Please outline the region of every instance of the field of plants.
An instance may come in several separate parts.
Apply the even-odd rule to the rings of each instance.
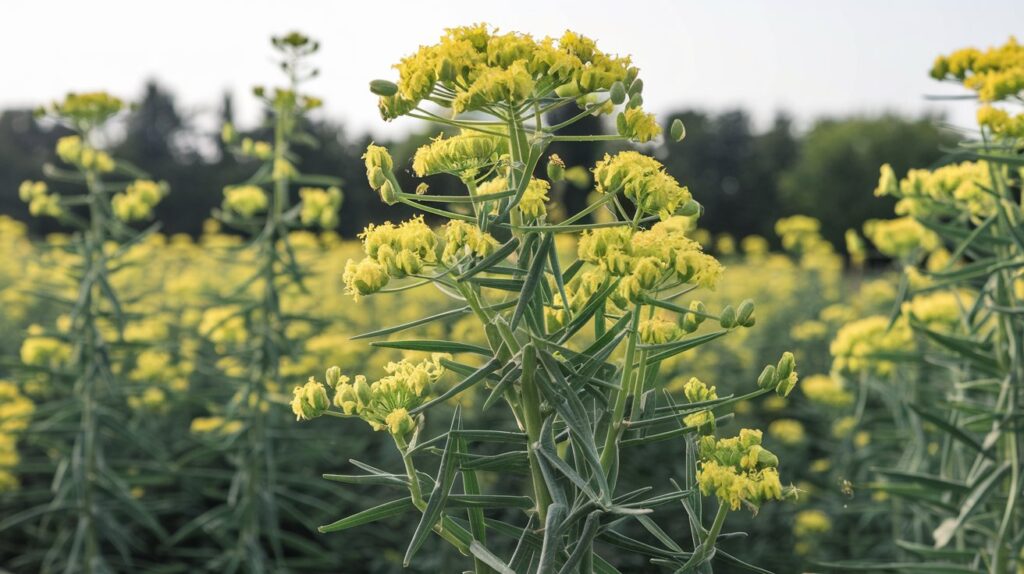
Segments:
[[[936,167],[897,173],[886,163],[861,201],[896,198],[893,215],[846,231],[840,246],[814,217],[795,215],[776,221],[773,236],[712,234],[700,225],[706,207],[649,152],[650,141],[685,140],[683,122],[662,123],[644,109],[642,63],[602,51],[599,42],[574,32],[543,39],[480,25],[447,29],[435,44],[419,47],[371,83],[383,121],[410,117],[438,133],[401,166],[386,146],[365,148],[366,188],[303,169],[298,150],[318,144],[303,118],[323,103],[304,88],[316,73],[318,42],[297,32],[272,39],[282,84],[252,90],[265,111],[265,138],[222,126],[221,142],[248,174],[225,188],[200,237],[162,234],[153,210],[176,189],[107,150],[103,133],[131,105],[105,92],[74,93],[38,109],[39,116],[67,130],[40,174],[16,191],[33,216],[55,220],[62,231],[32,238],[24,222],[0,218],[0,572],[389,572],[558,573],[902,572],[1003,574],[1024,571],[1024,194],[1024,47],[1015,42],[939,55],[930,69],[935,80],[959,84],[977,108],[978,130],[963,135]],[[350,239],[335,232],[353,195],[370,191],[396,215]],[[595,165],[569,165],[549,148],[598,142],[608,151]],[[460,191],[438,193],[416,179],[450,177]],[[587,196],[578,211],[557,201],[568,192]],[[575,130],[594,117],[605,118],[602,131]]]

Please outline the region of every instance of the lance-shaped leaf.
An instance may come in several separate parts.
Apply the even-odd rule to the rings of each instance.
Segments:
[[[546,233],[531,261],[528,273],[524,281],[517,305],[513,313],[510,323],[511,329],[515,329],[526,310],[535,300],[535,291],[544,275],[547,259],[547,251],[552,250],[553,240],[553,233]]]
[[[405,498],[394,500],[360,512],[327,525],[318,527],[318,531],[322,533],[335,532],[362,525],[405,513],[415,508],[409,496]]]
[[[539,572],[553,572],[561,549],[562,530],[566,513],[566,507],[558,503],[553,503],[548,507],[539,564],[537,570]]]
[[[441,460],[436,480],[426,507],[423,512],[419,523],[413,535],[403,560],[403,564],[408,567],[413,557],[442,516],[447,498],[452,488],[457,471],[459,457],[454,446],[455,437],[450,432]],[[449,431],[461,428],[461,409],[456,407]]]
[[[491,350],[477,345],[440,340],[401,340],[397,341],[378,341],[370,343],[371,346],[386,348],[392,348],[404,350],[443,353],[461,353],[465,352],[478,354],[490,357],[492,354]]]

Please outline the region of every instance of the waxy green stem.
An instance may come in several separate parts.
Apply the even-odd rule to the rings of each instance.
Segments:
[[[536,369],[536,361],[535,350],[532,344],[528,344],[523,350],[522,374],[521,383],[521,403],[525,430],[528,440],[527,450],[537,515],[541,525],[546,520],[548,507],[551,503],[551,497],[541,470],[536,449],[539,445],[542,422],[540,411],[540,399],[534,378]]]
[[[623,369],[619,387],[614,393],[614,404],[613,409],[600,459],[603,470],[612,479],[611,472],[618,458],[618,443],[623,430],[623,418],[633,375],[639,325],[641,313],[641,305],[636,304],[633,310],[627,338],[627,343]]]

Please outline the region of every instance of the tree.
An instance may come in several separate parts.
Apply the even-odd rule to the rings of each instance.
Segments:
[[[800,213],[821,219],[824,236],[835,243],[841,242],[844,232],[850,228],[860,229],[865,220],[892,217],[893,199],[872,197],[882,163],[890,163],[899,176],[911,168],[924,168],[933,164],[943,156],[941,146],[955,143],[951,135],[941,132],[936,123],[937,118],[929,116],[912,119],[887,114],[879,117],[863,117],[839,120],[829,119],[818,121],[803,139],[796,164],[782,175],[780,183],[781,198],[786,210],[785,215]]]

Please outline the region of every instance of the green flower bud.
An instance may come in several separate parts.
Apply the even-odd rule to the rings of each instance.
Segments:
[[[752,317],[754,309],[754,302],[750,299],[745,299],[740,305],[737,311],[737,315],[736,319],[737,323],[745,327],[752,326],[753,323],[747,324],[754,317]]]
[[[631,95],[626,105],[627,109],[638,108],[643,105],[643,97],[638,92],[637,94]]]
[[[778,456],[766,449],[761,448],[757,454],[757,461],[759,465],[771,467],[777,467],[779,462]]]
[[[691,217],[699,214],[701,210],[701,207],[699,203],[691,199],[676,211],[681,216]]]
[[[613,104],[618,105],[622,104],[626,98],[626,90],[624,84],[620,81],[616,81],[611,87],[609,91],[610,100]]]
[[[371,186],[375,189],[380,188],[387,180],[385,173],[380,167],[375,166],[370,168],[368,175],[368,180]]]
[[[733,328],[736,324],[736,312],[731,305],[727,305],[721,312],[720,317],[720,324],[722,328],[728,329]]]
[[[773,388],[776,384],[776,368],[772,365],[767,365],[758,378],[757,383],[759,388],[766,390]]]
[[[777,365],[776,370],[776,381],[779,382],[789,377],[795,370],[795,360],[794,355],[788,351],[784,352]]]
[[[367,382],[365,377],[357,375],[354,386],[354,390],[359,403],[362,405],[370,404],[372,397],[372,392],[368,383]]]
[[[395,95],[398,91],[398,87],[395,83],[385,80],[378,79],[370,82],[370,90],[373,94],[386,97]]]
[[[326,371],[326,376],[325,376],[328,386],[335,388],[340,380],[341,378],[341,371],[340,367],[336,366],[330,366]]]
[[[390,180],[386,180],[380,187],[380,195],[383,202],[388,205],[393,205],[399,202],[398,194]]]
[[[643,90],[643,80],[638,78],[633,81],[628,90],[628,94],[631,99],[635,96],[640,94]]]
[[[686,134],[685,127],[681,119],[677,118],[672,121],[670,129],[670,135],[673,140],[677,142],[681,141],[685,138]]]
[[[557,154],[553,154],[549,157],[549,161],[547,165],[547,174],[550,181],[554,182],[561,181],[565,175],[565,164]]]

